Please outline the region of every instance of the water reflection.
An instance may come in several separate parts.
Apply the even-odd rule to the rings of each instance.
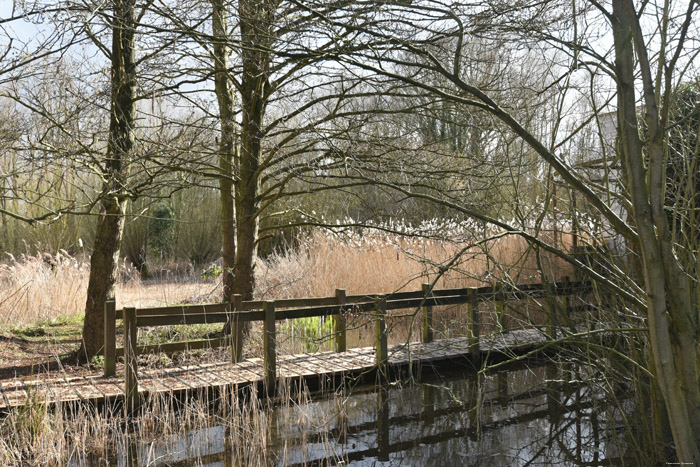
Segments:
[[[438,380],[426,380],[410,385],[395,385],[378,388],[356,388],[348,395],[328,397],[301,405],[289,405],[266,412],[266,463],[273,465],[316,465],[339,464],[364,466],[385,465],[466,465],[470,466],[519,465],[608,465],[621,463],[625,456],[623,433],[618,430],[621,406],[608,400],[600,393],[581,383],[582,377],[571,365],[527,365],[518,369],[481,376],[481,381],[474,375],[457,374]],[[155,442],[134,441],[118,460],[118,465],[246,465],[245,454],[239,447],[234,453],[230,432],[222,425]]]

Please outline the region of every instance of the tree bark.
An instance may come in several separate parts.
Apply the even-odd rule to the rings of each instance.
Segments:
[[[123,193],[125,180],[124,165],[132,152],[134,143],[134,134],[136,71],[134,45],[135,22],[134,9],[135,0],[116,0],[113,5],[114,16],[111,58],[111,110],[108,143],[104,171],[103,199],[91,259],[91,265],[84,321],[82,346],[78,356],[89,359],[102,351],[104,336],[103,321],[104,305],[107,298],[114,298],[114,287],[117,279],[119,259],[127,200]]]

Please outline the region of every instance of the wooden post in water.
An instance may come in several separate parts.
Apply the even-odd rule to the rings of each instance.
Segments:
[[[273,394],[276,389],[276,344],[275,311],[275,305],[274,301],[266,301],[263,306],[264,312],[264,365],[265,383],[268,394]]]
[[[376,353],[376,363],[378,367],[382,367],[387,363],[388,357],[388,348],[386,326],[386,295],[379,295],[377,298],[376,308],[375,331]]]
[[[333,316],[334,332],[334,336],[335,352],[345,352],[347,348],[346,321],[346,317],[344,311]],[[338,305],[346,305],[346,289],[336,289],[336,298]]]
[[[469,353],[474,361],[478,361],[480,358],[479,334],[480,334],[479,324],[478,301],[477,288],[467,288],[468,308],[468,319],[469,323],[468,327],[469,339]]]
[[[139,404],[137,368],[137,336],[136,313],[136,308],[131,307],[123,309],[124,319],[124,346],[125,368],[125,398],[127,415],[131,415],[135,413],[138,408]]]
[[[429,343],[433,341],[433,306],[422,306],[422,343]],[[428,299],[428,295],[431,291],[431,287],[430,284],[424,283],[422,287],[423,294],[425,299]]]
[[[115,375],[116,371],[116,305],[114,299],[110,299],[105,302],[104,317],[104,377]]]
[[[243,297],[239,294],[232,295],[230,305],[234,313],[231,321],[231,358],[233,363],[237,363],[242,359],[243,337],[243,323],[240,323],[238,319],[238,313],[243,310]]]

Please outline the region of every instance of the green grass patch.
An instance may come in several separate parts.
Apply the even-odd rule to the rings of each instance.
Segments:
[[[21,327],[10,327],[5,330],[18,337],[30,340],[42,340],[48,337],[57,340],[73,340],[80,339],[82,334],[83,317],[82,313],[74,316],[64,317],[48,320],[44,320]]]

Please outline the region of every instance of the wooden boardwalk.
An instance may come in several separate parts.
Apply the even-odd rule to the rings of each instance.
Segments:
[[[1,382],[0,387],[0,411],[26,405],[28,400],[52,405],[77,402],[100,404],[117,402],[124,399],[124,376],[105,376],[68,377],[60,374],[48,373],[35,380]],[[251,358],[238,363],[214,363],[155,370],[139,370],[139,394],[144,398],[161,394],[188,395],[215,388],[262,384],[264,380],[264,367],[262,358]],[[277,365],[278,379],[299,379],[310,382],[322,378],[368,374],[375,370],[376,355],[373,347],[351,349],[341,353],[331,352],[278,356]],[[389,347],[389,367],[394,370],[406,368],[410,365],[421,365],[447,363],[467,363],[470,358],[468,338],[449,338],[427,343],[413,343]],[[534,328],[481,337],[480,350],[482,356],[489,353],[510,355],[521,354],[546,342],[544,333]]]

